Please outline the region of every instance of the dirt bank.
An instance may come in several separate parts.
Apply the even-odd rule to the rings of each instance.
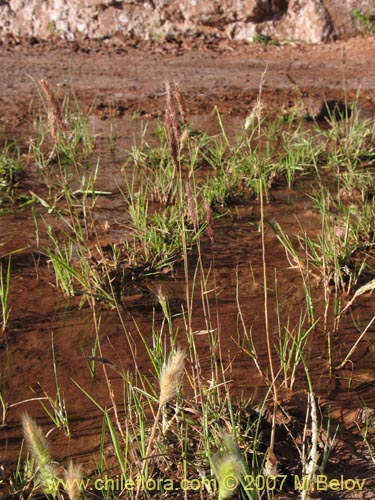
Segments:
[[[91,41],[79,44],[60,41],[54,45],[48,43],[26,44],[9,44],[0,46],[0,61],[2,72],[0,87],[1,120],[5,128],[19,126],[32,111],[40,106],[40,99],[34,82],[42,78],[48,80],[53,87],[58,87],[60,97],[69,91],[74,92],[80,101],[92,111],[106,116],[110,106],[120,114],[127,112],[136,112],[146,116],[160,115],[164,108],[164,84],[166,79],[180,82],[190,114],[210,113],[215,105],[222,113],[247,115],[255,104],[262,72],[266,71],[263,98],[266,109],[273,111],[281,109],[285,112],[298,100],[303,102],[309,115],[316,116],[322,108],[323,99],[346,99],[353,100],[358,92],[365,108],[372,108],[374,102],[375,72],[371,70],[375,45],[375,37],[352,39],[346,42],[337,42],[325,45],[299,46],[288,45],[283,47],[240,44],[222,41],[209,46],[201,44],[198,39],[187,39],[161,45],[143,42],[101,43]]]

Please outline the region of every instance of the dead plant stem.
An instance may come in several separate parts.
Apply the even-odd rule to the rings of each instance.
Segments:
[[[150,457],[151,450],[154,442],[155,440],[156,432],[157,428],[160,418],[162,406],[159,401],[159,403],[153,426],[150,435],[145,455],[143,459],[140,475],[143,478],[146,468],[147,462]],[[142,489],[138,489],[136,495],[135,500],[138,500],[141,490]]]
[[[339,370],[343,368],[349,360],[354,351],[359,343],[366,334],[369,329],[375,320],[375,316],[374,315],[363,331],[358,338],[344,359],[341,364],[336,367],[335,366],[335,370]]]
[[[275,375],[273,366],[271,342],[269,325],[268,304],[267,266],[266,257],[265,231],[264,200],[263,171],[261,163],[259,166],[259,187],[260,209],[260,218],[261,240],[262,250],[263,272],[264,298],[264,309],[265,325],[267,349],[269,362],[270,373],[273,389],[273,399],[274,405],[272,421],[272,426],[269,449],[273,453],[274,449],[276,425],[276,413],[278,402],[277,390],[275,382]],[[262,92],[267,66],[261,77],[257,106],[258,122],[258,144],[260,144],[261,134],[261,124]]]

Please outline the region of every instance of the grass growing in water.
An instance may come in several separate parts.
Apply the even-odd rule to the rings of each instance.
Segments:
[[[173,481],[200,477],[208,495],[225,499],[234,491],[225,483],[228,477],[234,478],[244,498],[254,498],[243,479],[248,473],[263,476],[265,470],[277,471],[277,440],[273,443],[265,415],[266,407],[273,407],[273,428],[275,410],[283,406],[276,394],[282,386],[294,387],[302,365],[308,378],[307,340],[319,324],[312,307],[310,277],[313,271],[328,282],[333,280],[338,295],[345,286],[344,267],[349,265],[358,249],[370,250],[372,239],[369,223],[373,214],[370,200],[366,200],[367,215],[360,217],[364,198],[349,200],[349,206],[337,196],[343,188],[355,190],[362,161],[373,162],[372,151],[362,151],[372,133],[360,134],[347,143],[340,124],[331,124],[330,135],[325,129],[313,137],[299,125],[279,119],[271,126],[258,116],[257,126],[239,135],[233,142],[229,140],[221,123],[222,133],[217,137],[193,133],[184,122],[182,108],[178,108],[178,95],[170,85],[167,89],[167,118],[160,128],[156,148],[144,142],[129,155],[121,188],[125,204],[122,228],[126,238],[104,244],[97,219],[99,197],[109,195],[96,188],[96,175],[84,176],[76,148],[81,142],[74,139],[69,152],[62,144],[66,130],[53,123],[56,113],[51,115],[50,134],[54,143],[52,157],[44,150],[40,168],[56,167],[60,178],[54,184],[44,171],[40,173],[50,188],[50,197],[36,199],[42,204],[50,243],[46,251],[56,275],[56,283],[68,297],[83,293],[85,304],[91,308],[96,335],[95,349],[88,361],[102,367],[110,398],[110,406],[101,405],[88,388],[75,381],[89,401],[104,416],[98,463],[98,475],[111,471],[105,456],[105,443],[111,441],[117,470],[130,482],[143,475],[148,479],[164,478]],[[202,252],[210,244],[215,255],[212,213],[221,213],[235,203],[262,204],[262,237],[265,233],[267,201],[272,203],[272,190],[282,186],[291,190],[308,176],[322,178],[326,171],[333,185],[317,191],[314,210],[322,215],[322,237],[301,230],[299,249],[290,243],[296,236],[287,234],[275,223],[280,240],[299,267],[303,280],[307,309],[296,326],[280,325],[277,350],[270,341],[269,364],[258,358],[251,338],[244,349],[267,387],[267,394],[260,406],[243,398],[232,398],[230,362],[224,367],[221,339],[223,335],[218,311],[219,291],[215,278],[215,259],[209,271],[204,268]],[[164,316],[161,328],[154,327],[151,340],[138,332],[150,359],[151,371],[146,374],[138,369],[133,340],[124,322],[123,332],[134,360],[134,372],[127,372],[101,355],[100,302],[105,302],[117,311],[122,322],[121,304],[127,283],[171,269],[177,260],[183,260],[186,283],[186,299],[180,308],[184,327],[177,332],[167,298],[161,292],[156,296]],[[313,479],[318,467],[317,438],[319,427],[316,397],[308,381],[309,406],[304,434],[311,436],[311,445],[300,448],[300,470]],[[180,353],[180,343],[186,351],[184,383],[177,396],[175,388],[180,376],[173,378],[172,398],[164,396],[161,377],[172,367],[167,362],[169,352]],[[194,331],[195,312],[194,295],[199,288],[206,329]],[[197,267],[190,274],[188,254],[195,244]],[[371,189],[366,177],[361,177],[361,193]],[[73,187],[73,173],[79,173],[80,187]],[[112,369],[123,386],[112,384]],[[333,224],[343,227],[340,238],[332,228]],[[168,484],[165,480],[160,494],[168,495]],[[361,272],[356,271],[351,274],[353,286]],[[142,495],[151,497],[151,492],[143,491]],[[243,331],[249,331],[242,320]],[[287,131],[279,131],[284,123]]]

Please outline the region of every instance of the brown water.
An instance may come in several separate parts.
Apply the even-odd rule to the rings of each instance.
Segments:
[[[102,372],[98,365],[96,382],[91,378],[85,357],[91,355],[95,340],[92,312],[88,306],[79,307],[80,298],[66,300],[54,286],[55,280],[52,268],[45,257],[38,255],[32,211],[26,208],[0,218],[0,229],[2,236],[1,256],[4,264],[9,253],[21,249],[12,259],[10,318],[6,334],[0,346],[0,385],[9,407],[5,425],[0,428],[0,464],[14,471],[21,443],[20,413],[27,411],[36,418],[46,431],[54,427],[36,399],[56,393],[51,344],[53,339],[59,383],[66,402],[72,433],[71,440],[55,429],[49,437],[52,455],[60,462],[72,457],[92,469],[94,456],[98,449],[103,416],[73,383],[78,382],[104,406],[111,405]],[[246,327],[251,332],[260,367],[268,373],[264,311],[263,263],[259,227],[259,204],[257,200],[232,207],[223,217],[215,220],[213,248],[207,238],[201,248],[204,270],[212,269],[207,287],[218,291],[209,295],[214,325],[218,330],[223,364],[233,367],[229,375],[233,397],[240,394],[257,404],[265,395],[267,387],[252,361],[238,346],[242,333],[238,314],[240,305]],[[329,375],[328,333],[319,327],[310,335],[306,356],[314,389],[325,417],[331,414],[331,428],[340,425],[337,441],[338,464],[333,453],[332,466],[347,476],[366,477],[368,492],[372,484],[372,465],[355,424],[355,418],[362,419],[364,407],[372,408],[375,402],[373,337],[375,327],[370,329],[352,357],[352,364],[333,376]],[[136,367],[117,311],[98,309],[103,356],[124,370],[149,372],[151,364],[138,333],[150,340],[153,322],[160,326],[162,319],[160,307],[155,308],[157,291],[161,289],[171,304],[172,313],[179,314],[185,297],[183,265],[179,264],[171,275],[153,279],[149,278],[135,285],[130,296],[124,299],[121,318],[136,347]],[[125,151],[139,132],[141,122],[128,118],[118,122],[116,154],[106,152],[101,155],[97,189],[113,193],[99,199],[95,211],[98,223],[109,222],[109,231],[102,236],[109,241],[120,241],[128,235],[126,206],[118,187],[124,187],[122,169],[126,156]],[[271,228],[267,224],[265,233],[270,325],[273,341],[277,343],[278,323],[277,302],[281,325],[286,324],[288,316],[293,328],[307,307],[300,271],[291,268]],[[311,185],[307,182],[298,184],[295,190],[275,189],[266,208],[265,219],[278,222],[287,234],[298,233],[298,222],[310,235],[319,230],[320,221],[304,191]],[[359,299],[351,313],[344,316],[336,333],[330,335],[333,367],[342,360],[373,315],[374,299],[370,296]],[[282,391],[285,407],[303,423],[306,409],[306,378],[300,368],[293,391]],[[315,318],[324,315],[324,290],[319,280],[312,280],[312,293]],[[206,328],[198,285],[193,308],[193,332],[203,332]],[[95,131],[99,150],[107,151],[105,138],[109,123],[92,118],[91,126]],[[196,335],[202,368],[209,374],[209,353],[207,335]],[[200,128],[215,134],[218,126],[211,116],[201,116],[196,120]],[[24,182],[24,188],[42,192],[42,188],[35,185],[36,177],[32,172]],[[186,345],[182,316],[173,321],[180,332],[180,344]],[[239,128],[242,119],[226,117],[226,126],[233,131]],[[121,377],[113,372],[114,387],[121,402]],[[197,261],[196,249],[189,259],[191,283]],[[40,249],[48,242],[41,232]],[[54,215],[46,215],[47,222],[54,223]],[[340,492],[340,496],[323,498],[351,498]],[[332,315],[330,310],[328,328],[332,327]],[[275,352],[274,365],[278,368],[279,362]]]

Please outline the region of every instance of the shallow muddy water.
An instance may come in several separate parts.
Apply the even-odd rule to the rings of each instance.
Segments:
[[[0,464],[7,473],[15,470],[22,443],[21,414],[27,410],[49,434],[52,457],[61,464],[72,458],[84,466],[85,474],[95,471],[104,416],[76,385],[80,385],[103,406],[112,407],[101,364],[96,362],[95,379],[90,372],[90,356],[100,356],[95,347],[95,324],[92,311],[87,302],[80,307],[81,296],[66,299],[57,287],[53,269],[43,249],[50,243],[41,225],[38,241],[34,217],[43,215],[45,222],[62,229],[62,222],[45,208],[35,204],[35,215],[29,206],[14,209],[0,217],[1,244],[0,255],[4,269],[12,252],[9,323],[0,343],[0,391],[8,407],[5,422],[0,427]],[[264,90],[268,108],[289,106],[296,93],[287,77],[288,70],[295,79],[303,78],[303,96],[320,106],[323,94],[335,98],[342,98],[342,57],[338,47],[321,49],[325,61],[317,52],[291,48],[286,52],[258,47],[248,60],[246,50],[237,54],[228,49],[222,65],[219,53],[204,52],[182,59],[159,54],[156,67],[149,54],[143,61],[143,69],[134,65],[139,53],[130,52],[126,60],[134,64],[125,83],[126,66],[123,62],[115,81],[108,82],[108,68],[120,63],[113,53],[100,59],[102,74],[99,84],[89,85],[97,71],[88,54],[78,53],[79,64],[84,60],[86,76],[75,89],[91,111],[89,122],[100,157],[95,189],[105,192],[96,201],[93,216],[100,244],[121,242],[129,238],[129,217],[121,191],[125,190],[124,171],[129,149],[142,133],[142,115],[148,128],[147,139],[152,143],[156,140],[151,133],[156,123],[149,117],[159,115],[164,106],[164,79],[168,74],[190,82],[186,85],[188,108],[198,113],[190,118],[194,127],[211,134],[220,134],[220,127],[211,107],[216,104],[224,111],[223,120],[230,139],[242,128],[249,108],[255,103],[261,73],[266,62],[270,62],[269,84]],[[213,244],[205,234],[201,244],[201,256],[207,279],[206,287],[212,325],[218,335],[217,358],[221,357],[234,401],[241,396],[249,402],[249,409],[258,408],[267,393],[266,377],[269,373],[264,314],[263,262],[259,224],[259,201],[243,199],[220,211],[221,217],[215,218]],[[375,403],[373,338],[375,326],[370,328],[344,369],[330,374],[329,344],[333,367],[341,362],[373,316],[375,298],[370,294],[359,297],[349,312],[342,317],[337,331],[333,332],[333,294],[326,314],[324,288],[320,278],[313,275],[311,279],[312,301],[315,319],[327,317],[327,329],[323,328],[323,319],[308,337],[305,353],[313,388],[321,410],[322,429],[330,425],[331,437],[337,428],[336,442],[326,469],[332,478],[343,476],[366,479],[365,492],[327,491],[320,498],[370,498],[375,485],[373,461],[361,435]],[[184,267],[181,261],[170,274],[132,281],[118,311],[96,307],[103,357],[124,371],[148,374],[154,380],[152,364],[141,339],[151,342],[153,328],[161,328],[164,316],[156,296],[161,293],[168,299],[179,344],[187,347],[185,318],[180,313],[186,306]],[[265,236],[268,291],[268,311],[272,341],[277,347],[279,340],[278,332],[288,323],[293,330],[306,312],[306,298],[300,269],[292,268],[270,225],[278,223],[291,238],[303,228],[309,235],[317,234],[322,223],[308,195],[314,187],[310,178],[302,178],[293,189],[273,188],[265,208]],[[40,107],[27,77],[0,88],[7,118],[2,122],[3,140],[12,138],[20,141],[23,154],[28,155],[28,143],[33,134],[29,112],[20,105],[23,99],[30,100],[31,110]],[[372,109],[371,95],[374,85],[365,59],[372,46],[353,41],[348,47],[348,62],[356,69],[348,74],[348,94],[354,96],[359,82],[365,86],[361,99],[364,116]],[[210,380],[210,355],[205,308],[202,304],[202,290],[199,272],[194,288],[192,324],[202,370],[206,380]],[[304,369],[299,366],[293,390],[280,389],[280,405],[290,415],[289,428],[302,429],[306,418],[307,384]],[[71,439],[55,427],[40,404],[49,405],[45,395],[56,398],[56,376],[66,404],[71,430]],[[25,193],[33,192],[47,200],[48,194],[31,162],[17,189]],[[44,76],[58,81],[61,75],[49,64],[51,55],[31,54],[28,48],[18,54],[26,70],[40,58]],[[275,450],[284,460],[283,467],[295,467],[297,453],[280,426]],[[108,365],[115,395],[122,412],[123,392],[122,376]],[[189,282],[191,291],[199,259],[198,251],[195,247],[189,255]],[[78,65],[67,47],[62,56],[73,79],[77,77]],[[244,325],[253,342],[262,376],[247,352],[249,347],[244,338]],[[13,57],[4,48],[1,55],[7,78],[12,79]],[[149,77],[139,93],[139,80],[144,81],[147,64],[157,80]],[[82,171],[73,173],[72,183],[78,190],[82,177]],[[106,455],[109,462],[113,459],[113,450],[106,435]],[[90,159],[87,175],[95,169],[97,157]],[[279,370],[280,361],[274,348],[273,365]],[[112,152],[109,148],[109,135],[116,142]],[[52,181],[59,181],[54,171],[48,173]],[[321,70],[324,87],[315,77]],[[112,99],[116,117],[111,118]],[[187,394],[192,389],[185,380]],[[164,65],[159,75],[157,64]],[[55,355],[56,375],[54,371],[53,350]],[[342,296],[342,305],[349,299]],[[273,406],[270,397],[266,406]],[[127,109],[138,116],[126,114]]]
[[[11,273],[10,318],[0,349],[2,394],[8,405],[6,420],[0,431],[0,463],[8,470],[14,470],[22,440],[20,414],[26,411],[33,415],[47,432],[54,427],[39,402],[47,405],[46,394],[55,398],[56,390],[52,346],[55,354],[58,383],[66,403],[71,429],[71,439],[55,428],[49,436],[52,455],[59,463],[71,458],[83,464],[89,474],[92,470],[100,439],[102,415],[75,384],[82,386],[103,406],[111,405],[101,367],[97,362],[95,381],[90,374],[87,357],[94,354],[95,330],[92,312],[88,305],[80,306],[80,298],[66,299],[56,287],[51,263],[37,251],[47,244],[43,230],[37,246],[34,218],[29,207],[0,217],[2,240],[2,262],[13,251]],[[263,264],[259,226],[259,201],[236,203],[215,220],[213,244],[205,237],[201,247],[202,263],[208,275],[207,288],[213,327],[217,329],[222,363],[227,367],[233,399],[241,395],[256,407],[266,395],[267,388],[255,365],[240,346],[243,341],[243,329],[239,313],[247,330],[251,334],[259,365],[264,373],[268,372],[264,309]],[[375,328],[371,327],[352,358],[352,365],[330,376],[327,346],[329,335],[333,366],[339,364],[373,315],[374,300],[371,296],[360,299],[351,313],[343,317],[337,332],[329,334],[319,326],[309,337],[305,353],[313,386],[325,419],[331,419],[331,427],[339,426],[336,438],[338,459],[333,455],[327,469],[329,473],[366,478],[367,492],[372,486],[372,469],[356,423],[362,424],[366,410],[375,404],[374,352],[372,338]],[[151,369],[150,359],[140,339],[140,333],[150,342],[153,325],[160,325],[163,317],[156,295],[161,292],[168,299],[174,319],[174,328],[179,331],[178,344],[187,346],[181,309],[185,301],[185,282],[182,264],[178,264],[173,273],[159,278],[147,278],[134,284],[122,303],[121,311],[99,309],[102,356],[125,371],[148,373]],[[127,209],[119,189],[124,189],[123,172],[126,151],[140,127],[140,122],[130,118],[116,122],[117,134],[116,153],[109,152],[104,140],[109,122],[93,119],[91,126],[96,132],[100,163],[95,189],[111,193],[99,197],[94,212],[98,225],[109,222],[109,228],[102,234],[103,242],[121,241],[129,235]],[[278,341],[278,324],[295,327],[306,310],[306,299],[300,272],[290,266],[283,249],[271,227],[267,224],[265,234],[270,329],[275,346]],[[305,192],[311,186],[308,181],[297,184],[294,190],[274,189],[265,208],[266,220],[279,223],[287,234],[294,235],[299,227],[312,234],[319,230],[321,222]],[[208,340],[200,287],[197,281],[194,292],[192,325],[203,373],[210,378]],[[282,404],[297,421],[303,422],[307,402],[305,377],[300,366],[292,392],[283,388],[281,394]],[[324,316],[324,291],[319,278],[311,281],[314,314],[316,318]],[[210,123],[209,133],[219,132],[218,123],[211,116],[194,118],[202,130]],[[195,248],[189,258],[189,280],[192,287],[198,256]],[[113,372],[111,376],[116,396],[121,400],[121,376]],[[225,125],[232,133],[239,128],[242,119],[225,118]],[[32,173],[23,181],[26,188],[36,190],[36,177]],[[136,366],[124,328],[124,324],[136,356]],[[328,312],[328,330],[332,329],[332,309]],[[45,214],[46,222],[53,224],[54,216]],[[324,498],[347,498],[342,490],[339,497],[329,496]],[[274,351],[275,367],[281,366]]]

